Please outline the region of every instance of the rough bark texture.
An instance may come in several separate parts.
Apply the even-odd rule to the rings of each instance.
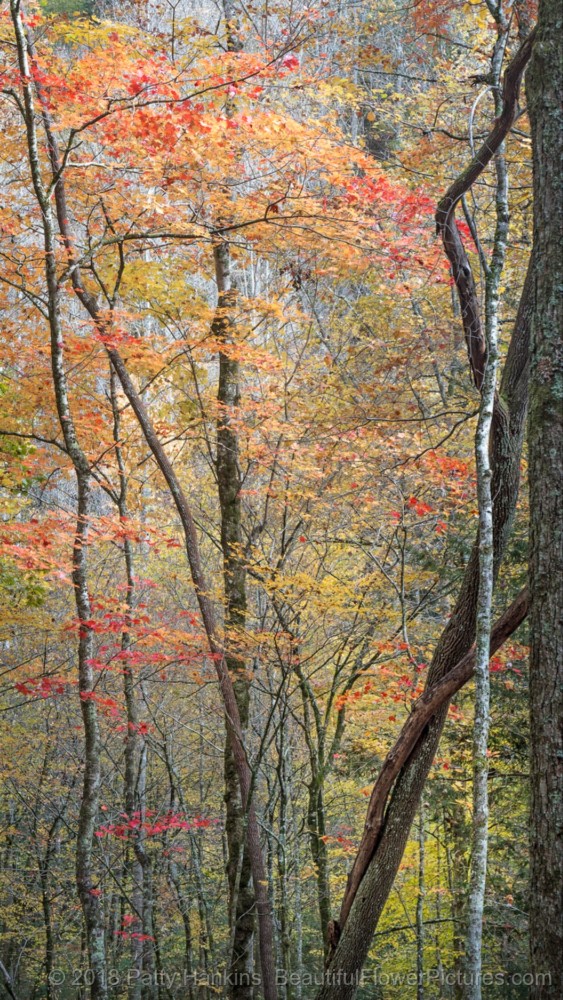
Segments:
[[[532,300],[532,265],[530,265],[493,415],[492,444],[495,574],[510,533],[518,494],[521,450],[527,403],[528,350]],[[436,697],[435,686],[461,664],[471,645],[474,634],[478,583],[478,547],[476,543],[466,571],[454,612],[437,646],[430,669],[425,693],[415,708],[420,712],[425,702]],[[404,730],[383,767],[370,801],[364,835],[349,879],[340,914],[340,924],[344,927],[357,889],[374,854],[384,821],[383,811],[393,782],[397,776],[395,758],[399,757],[402,766],[405,761],[400,750],[405,734]],[[445,703],[440,695],[432,715],[424,714],[424,726],[435,715],[428,730],[421,738],[420,746],[438,741],[447,712],[443,707]],[[414,711],[404,729],[417,726],[417,736],[423,731]],[[409,743],[413,756],[412,766],[415,767],[416,749]],[[378,785],[385,784],[383,798],[379,794]],[[448,699],[460,688],[452,687]],[[392,771],[388,773],[391,759]]]
[[[563,152],[563,111],[561,105],[563,74],[561,47],[563,14],[559,0],[540,0],[537,37],[528,78],[528,100],[532,128],[534,179],[535,308],[532,324],[529,435],[530,530],[531,649],[530,657],[531,763],[531,844],[530,927],[531,965],[536,980],[530,992],[534,1000],[553,1000],[562,996],[561,959],[563,952],[563,916],[561,887],[563,882],[563,633],[561,617],[563,590],[563,335],[563,224],[561,163]]]
[[[240,399],[240,368],[238,360],[228,349],[235,320],[236,289],[232,284],[230,247],[222,240],[214,245],[214,263],[219,302],[212,330],[225,347],[219,354],[219,372],[216,470],[221,518],[221,544],[223,556],[224,594],[224,619],[226,638],[226,668],[233,681],[233,690],[244,735],[248,727],[250,704],[250,686],[247,666],[236,650],[236,634],[245,627],[247,606],[245,560],[243,550],[240,489],[241,481],[236,417]],[[231,926],[230,993],[233,1000],[252,1000],[253,992],[252,981],[256,902],[255,895],[267,888],[254,885],[246,832],[245,809],[227,718],[226,722],[227,736],[224,755],[226,830],[228,847],[229,921]],[[243,50],[237,6],[230,0],[222,0],[226,31],[227,52],[239,52]],[[228,100],[225,113],[229,118],[234,110],[234,102]],[[274,964],[274,940],[273,936],[269,946],[271,963]]]
[[[249,676],[244,659],[237,650],[246,619],[246,572],[244,563],[241,512],[239,451],[236,421],[240,398],[240,367],[238,359],[230,349],[235,322],[236,290],[232,282],[229,244],[219,242],[214,249],[214,262],[218,296],[217,309],[213,325],[213,333],[225,349],[219,352],[219,369],[216,470],[221,520],[221,543],[223,559],[226,653],[226,666],[231,675],[243,732],[247,729],[249,717],[250,690]],[[250,861],[245,843],[245,822],[235,761],[230,742],[227,738],[224,753],[225,798],[228,853],[227,873],[230,897],[229,907],[232,941],[230,970],[231,996],[237,1000],[252,1000],[253,942],[255,923],[255,910]]]
[[[426,690],[414,703],[411,713],[394,746],[385,759],[370,798],[363,837],[349,878],[347,890],[342,906],[338,930],[344,925],[355,896],[354,886],[359,885],[375,852],[384,823],[387,800],[394,782],[400,775],[403,768],[408,763],[428,725],[450,701],[454,694],[461,689],[473,675],[475,664],[475,651],[473,647],[460,661],[437,682]],[[529,604],[529,591],[525,588],[496,623],[491,633],[490,650],[491,656],[517,628],[527,616]]]

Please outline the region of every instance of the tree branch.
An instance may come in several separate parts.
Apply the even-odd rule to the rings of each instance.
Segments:
[[[436,213],[436,231],[442,238],[445,252],[450,262],[460,302],[463,326],[474,383],[479,390],[482,384],[486,359],[486,343],[481,321],[479,303],[471,266],[455,220],[455,208],[458,202],[479,177],[500,147],[518,116],[518,100],[523,73],[531,54],[534,37],[533,31],[520,47],[504,74],[502,111],[495,121],[492,129],[466,168],[455,179],[439,202]]]
[[[364,828],[364,832],[353,867],[350,873],[339,917],[340,929],[344,926],[361,881],[373,856],[383,826],[385,807],[393,784],[414,749],[423,730],[433,717],[472,677],[475,665],[475,646],[439,681],[424,692],[416,702],[394,746],[386,757],[371,795]],[[527,616],[529,605],[529,592],[525,587],[493,627],[491,636],[490,653],[496,652]]]

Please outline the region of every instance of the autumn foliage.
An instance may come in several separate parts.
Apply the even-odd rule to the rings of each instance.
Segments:
[[[277,968],[293,973],[323,969],[329,916],[335,917],[361,837],[366,807],[380,765],[425,688],[429,665],[471,557],[478,515],[472,433],[480,399],[471,374],[448,260],[435,230],[435,204],[496,115],[488,96],[478,108],[471,77],[483,72],[498,35],[487,5],[424,2],[408,12],[375,4],[260,5],[180,6],[13,3],[0,11],[2,118],[0,457],[3,763],[0,772],[0,968],[10,997],[68,998],[73,969],[118,969],[115,985],[80,979],[95,1000],[189,996],[157,989],[158,969],[219,975],[236,959],[238,890],[251,883],[242,846],[252,809],[229,770],[229,741],[238,735],[224,692],[234,690],[274,929]],[[469,812],[471,699],[466,690],[455,698],[424,796],[420,838],[426,845],[426,886],[420,884],[420,843],[409,841],[373,954],[382,967],[409,971],[415,962],[459,968]],[[496,799],[488,945],[495,960],[525,968],[521,935],[526,869],[511,853],[513,840],[523,838],[526,666],[522,635],[501,647],[489,664],[494,696],[491,753]],[[524,114],[507,140],[513,234],[502,280],[502,355],[523,282],[529,241],[529,138]],[[476,275],[495,235],[489,168],[457,224]],[[499,614],[521,589],[524,547],[521,500],[495,599]],[[173,488],[120,375],[119,358],[176,480]],[[226,504],[219,455],[226,431],[236,455],[235,489]],[[195,579],[181,504],[189,505],[205,587]],[[251,939],[261,910],[253,901],[247,960],[259,970]],[[228,262],[230,286],[220,287],[219,254]],[[506,37],[507,60],[519,44],[512,25]],[[209,999],[211,987],[190,988],[189,1000]],[[215,619],[213,634],[201,610],[207,600]]]

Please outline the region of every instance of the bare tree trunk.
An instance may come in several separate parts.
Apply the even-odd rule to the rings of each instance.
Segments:
[[[138,783],[141,748],[141,738],[139,732],[139,711],[134,674],[127,659],[123,668],[123,681],[127,728],[125,739],[124,808],[129,819],[140,807],[138,796]],[[129,979],[128,988],[129,1000],[140,1000],[142,992],[143,944],[138,935],[147,932],[143,923],[143,868],[135,853],[134,845],[135,831],[131,831],[129,837],[130,845],[133,849],[133,857],[128,853],[124,867],[124,880],[126,885],[131,880],[131,902],[137,918],[133,926],[137,933],[131,938],[130,949],[132,975]],[[113,417],[113,438],[119,477],[119,489],[115,497],[121,524],[126,527],[128,512],[127,494],[128,488],[127,477],[121,445],[121,422],[117,391],[117,377],[114,370],[110,365],[110,394]],[[135,587],[132,541],[125,535],[123,547],[126,581],[125,601],[127,609],[126,626],[121,636],[121,650],[126,653],[131,648],[131,638],[129,630],[129,619],[135,605]]]
[[[491,490],[491,471],[489,459],[489,435],[492,419],[498,353],[496,343],[491,340],[484,376],[482,397],[476,441],[477,475],[479,511],[479,586],[476,629],[475,701],[473,732],[473,784],[472,841],[466,948],[467,1000],[481,1000],[482,931],[487,868],[488,840],[488,748],[490,701],[489,654],[494,573],[493,560],[493,510]]]
[[[540,0],[537,39],[528,76],[528,94],[533,144],[534,198],[535,307],[532,327],[529,438],[531,623],[530,627],[531,821],[530,943],[532,971],[536,979],[530,990],[533,1000],[555,1000],[562,996],[561,959],[563,952],[563,754],[563,632],[561,611],[563,594],[563,514],[561,501],[563,477],[563,309],[561,291],[563,287],[563,182],[561,172],[563,149],[563,112],[560,99],[563,88],[563,65],[561,57],[562,13],[558,0]]]
[[[234,678],[233,685],[243,732],[247,732],[250,704],[250,678],[244,658],[233,649],[240,641],[246,620],[247,603],[241,515],[239,448],[236,420],[240,399],[240,367],[238,358],[229,352],[236,323],[235,310],[238,295],[232,280],[229,244],[221,240],[214,245],[214,263],[218,302],[213,331],[224,350],[219,352],[219,371],[216,469],[221,518],[221,541],[223,561],[225,615],[225,631],[227,639],[226,667]],[[230,994],[233,1000],[253,1000],[252,978],[254,955],[255,903],[250,860],[245,835],[245,816],[232,748],[227,737],[224,755],[226,826],[228,850],[229,917],[231,925]],[[237,8],[231,0],[222,0],[228,52],[239,52],[243,49]],[[228,117],[234,112],[234,103],[229,99],[226,110]]]
[[[235,424],[240,400],[240,367],[238,359],[229,352],[235,327],[236,289],[232,282],[230,252],[227,243],[219,243],[213,248],[218,300],[213,332],[224,348],[219,355],[219,371],[216,468],[221,520],[225,610],[226,664],[231,675],[242,727],[245,734],[248,726],[250,698],[250,681],[244,658],[237,649],[243,639],[247,608],[246,587],[241,516],[241,482],[238,435]],[[232,953],[230,957],[230,989],[233,1000],[252,1000],[253,944],[255,924],[255,904],[248,850],[245,844],[245,822],[235,761],[230,743],[227,738],[224,755],[224,769],[228,862],[227,869],[230,898],[229,912],[232,925]]]
[[[466,948],[466,1000],[481,1000],[482,942],[488,847],[488,751],[490,704],[489,656],[494,578],[494,528],[490,440],[497,385],[498,353],[498,334],[500,299],[499,289],[506,254],[509,220],[508,193],[508,176],[502,143],[495,157],[496,185],[496,226],[490,263],[483,261],[485,272],[485,326],[486,358],[475,444],[479,517],[479,584],[476,624],[475,701],[473,735],[473,794],[471,859]],[[502,113],[502,102],[499,92],[501,66],[506,43],[507,26],[499,13],[498,24],[499,34],[491,62],[491,75],[497,117]]]
[[[15,34],[18,62],[21,75],[30,170],[35,196],[41,212],[44,242],[45,266],[51,346],[51,367],[58,416],[66,450],[74,467],[77,489],[77,516],[72,559],[72,576],[79,629],[78,650],[78,684],[84,732],[84,781],[79,813],[76,853],[76,882],[84,916],[89,962],[93,977],[91,992],[92,1000],[107,1000],[104,916],[100,888],[93,869],[92,851],[94,831],[98,811],[101,775],[100,754],[100,738],[97,709],[94,699],[94,675],[91,663],[93,655],[93,634],[89,624],[92,614],[88,589],[87,564],[89,537],[91,469],[78,441],[70,407],[64,359],[64,343],[60,307],[60,292],[56,268],[57,239],[50,197],[42,178],[36,127],[36,114],[28,45],[20,5],[16,0],[11,0],[10,8]]]

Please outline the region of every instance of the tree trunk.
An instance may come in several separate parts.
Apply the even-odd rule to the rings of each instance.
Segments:
[[[228,351],[235,322],[236,289],[232,282],[230,248],[227,242],[218,242],[214,247],[214,263],[218,297],[218,304],[212,331],[226,350],[219,353],[219,370],[216,467],[221,519],[221,541],[223,560],[226,648],[226,664],[231,675],[243,733],[247,732],[250,704],[250,682],[244,659],[232,647],[238,645],[237,633],[245,628],[247,604],[241,516],[239,449],[236,418],[240,400],[240,367],[238,359]],[[226,822],[228,853],[229,914],[232,948],[230,958],[230,996],[235,1000],[253,1000],[252,977],[254,956],[255,904],[251,867],[245,835],[245,820],[235,759],[227,731],[224,755]],[[222,0],[228,52],[242,52],[238,12],[232,0]],[[229,99],[226,109],[227,118],[234,112],[234,103]]]
[[[538,266],[534,274],[535,306],[532,324],[529,435],[531,625],[530,630],[531,795],[531,849],[530,928],[531,965],[535,980],[530,990],[533,1000],[553,1000],[562,996],[561,959],[563,952],[563,916],[561,886],[563,882],[563,636],[561,610],[563,591],[563,524],[561,499],[563,478],[563,314],[561,291],[563,287],[563,184],[560,167],[563,153],[563,114],[561,103],[563,72],[560,43],[563,18],[558,0],[540,0],[537,36],[528,78],[528,101],[532,128],[534,183],[534,251]]]
[[[232,284],[230,250],[225,242],[214,247],[215,274],[218,292],[218,305],[212,329],[214,334],[226,350],[219,352],[219,368],[216,469],[220,510],[224,584],[226,664],[231,675],[242,728],[245,733],[249,722],[250,682],[244,658],[237,649],[240,644],[246,619],[246,571],[244,566],[240,492],[241,486],[238,438],[235,422],[240,401],[240,363],[229,351],[235,324],[236,289]],[[250,862],[245,841],[245,821],[236,766],[231,745],[227,737],[224,754],[224,769],[228,862],[227,867],[232,948],[230,959],[230,989],[233,1000],[252,1000],[253,944],[255,925],[255,909]]]
[[[60,303],[60,289],[56,266],[56,258],[58,242],[50,197],[43,181],[39,153],[29,48],[19,3],[11,0],[10,9],[15,34],[18,63],[21,75],[30,171],[35,197],[41,211],[51,351],[51,368],[57,411],[66,451],[74,468],[77,491],[77,517],[72,558],[72,575],[78,624],[78,687],[84,734],[84,758],[83,787],[78,820],[76,855],[76,883],[84,916],[89,962],[93,980],[91,990],[92,1000],[107,1000],[105,941],[105,923],[100,889],[93,866],[92,851],[95,824],[98,812],[101,776],[100,737],[97,708],[94,698],[95,677],[91,662],[93,655],[93,633],[89,624],[92,616],[88,586],[87,568],[91,495],[91,468],[78,440],[70,406],[64,356],[64,342]]]
[[[492,475],[490,460],[490,438],[496,390],[498,362],[498,336],[500,301],[500,284],[506,254],[509,220],[508,193],[508,173],[502,143],[495,157],[496,185],[496,225],[490,261],[482,260],[485,271],[485,337],[487,357],[483,380],[479,417],[476,435],[476,462],[479,517],[479,586],[476,625],[475,701],[473,736],[473,780],[472,841],[466,948],[466,1000],[481,1000],[482,940],[487,871],[489,806],[488,797],[488,753],[490,702],[489,656],[494,578]],[[501,115],[502,103],[499,91],[501,65],[506,43],[507,26],[499,13],[498,27],[499,31],[491,63],[496,116]]]
[[[318,908],[325,951],[327,953],[327,931],[331,917],[330,888],[328,857],[326,838],[326,823],[323,790],[324,780],[324,774],[322,770],[317,770],[312,776],[308,790],[308,802],[307,821],[311,854],[316,872]]]
[[[129,820],[140,807],[137,784],[142,741],[139,732],[139,708],[134,673],[126,659],[123,669],[123,684],[127,726],[124,744],[124,809]],[[136,919],[133,927],[137,934],[130,941],[131,976],[128,985],[128,1000],[141,1000],[142,990],[143,944],[138,937],[139,933],[148,933],[143,925],[143,868],[135,854],[134,847],[135,831],[130,831],[129,840],[133,850],[131,855],[128,850],[124,866],[123,878],[125,887],[131,881],[130,900]],[[113,419],[113,441],[119,476],[119,491],[117,495],[117,506],[121,525],[126,526],[128,515],[128,505],[127,500],[128,484],[121,443],[121,421],[117,390],[117,377],[114,370],[110,365],[110,395]],[[126,653],[131,647],[130,619],[135,603],[135,585],[132,541],[126,536],[123,542],[123,551],[126,581],[125,601],[127,609],[126,626],[121,635],[121,650]]]

